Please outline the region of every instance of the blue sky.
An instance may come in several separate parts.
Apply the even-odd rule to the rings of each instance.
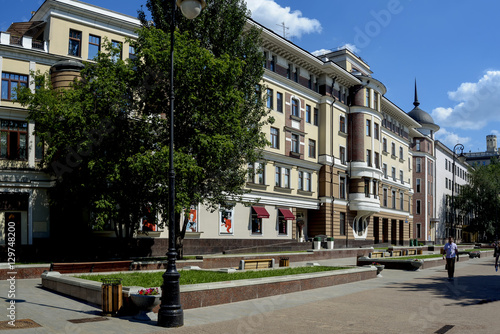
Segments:
[[[341,1],[323,0],[246,0],[254,20],[283,35],[283,28],[279,26],[284,22],[288,39],[307,51],[334,50],[347,45],[366,62],[370,65],[374,77],[384,83],[388,89],[386,97],[408,113],[413,107],[414,81],[417,80],[420,107],[430,113],[441,129],[435,137],[451,148],[457,143],[464,144],[466,152],[485,151],[487,134],[500,136],[500,21],[497,17],[500,10],[500,2],[491,0],[476,2],[460,0],[421,1],[407,0],[345,0]],[[42,4],[42,0],[1,0],[0,30],[5,31],[11,22],[29,20],[30,12],[35,10]],[[134,16],[145,1],[87,0],[92,4]]]

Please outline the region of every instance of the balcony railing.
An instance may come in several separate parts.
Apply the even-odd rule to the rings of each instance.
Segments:
[[[26,36],[21,37],[17,36],[13,36],[9,33],[4,32],[0,32],[0,45],[8,45],[21,47],[27,49],[34,49],[43,51],[48,53],[48,44],[44,41],[33,40],[32,37]]]

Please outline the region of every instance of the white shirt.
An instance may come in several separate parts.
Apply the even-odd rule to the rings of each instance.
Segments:
[[[453,241],[450,245],[450,243],[446,243],[444,247],[444,249],[446,252],[446,258],[454,258],[456,255],[456,253],[458,250],[457,246]]]

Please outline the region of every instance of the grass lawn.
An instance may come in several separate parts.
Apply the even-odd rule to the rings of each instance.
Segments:
[[[337,267],[315,266],[313,267],[299,267],[274,270],[264,270],[226,273],[213,271],[195,270],[179,270],[180,276],[180,285],[216,282],[247,279],[289,275],[346,269],[349,269],[345,267]],[[80,275],[75,277],[101,282],[104,278],[117,278],[122,279],[122,286],[141,286],[147,288],[161,286],[163,281],[162,276],[164,272],[145,273],[143,272],[135,272],[131,273],[126,273],[103,275]]]

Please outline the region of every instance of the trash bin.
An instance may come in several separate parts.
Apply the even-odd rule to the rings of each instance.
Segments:
[[[321,238],[319,237],[314,237],[313,242],[313,248],[314,250],[318,250],[321,249]]]
[[[409,242],[409,246],[412,247],[413,247],[413,239],[410,239]]]
[[[289,258],[287,257],[281,257],[279,262],[279,266],[282,267],[289,267]]]
[[[121,279],[111,279],[103,279],[102,290],[102,311],[103,315],[110,316],[114,315],[120,310],[123,305],[122,286]]]

